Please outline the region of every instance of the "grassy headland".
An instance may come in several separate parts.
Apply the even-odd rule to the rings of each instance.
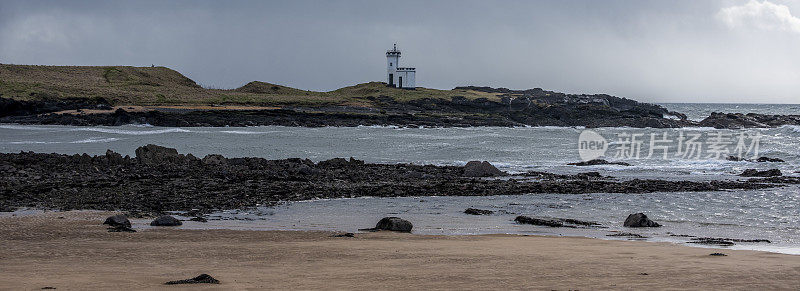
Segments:
[[[492,100],[499,100],[498,94],[469,90],[441,90],[422,88],[407,90],[387,87],[382,82],[370,82],[342,88],[327,92],[308,91],[264,82],[254,81],[235,89],[209,89],[201,87],[194,81],[174,70],[164,67],[96,66],[45,66],[0,64],[0,93],[3,97],[18,100],[97,99],[101,98],[114,105],[199,105],[312,106],[344,105],[374,107],[373,99],[383,96],[388,96],[399,102],[427,98],[440,98],[449,100],[455,96],[462,96],[468,99],[486,98]]]

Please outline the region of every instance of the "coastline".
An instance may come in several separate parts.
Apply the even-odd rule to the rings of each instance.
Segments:
[[[220,285],[170,286],[175,289],[212,290],[235,289],[337,289],[341,288],[372,289],[412,288],[417,289],[485,289],[490,288],[579,289],[659,288],[700,289],[720,288],[729,289],[790,289],[796,287],[796,276],[800,274],[800,256],[754,251],[722,250],[689,247],[666,243],[601,240],[588,238],[504,235],[454,236],[419,235],[385,232],[358,234],[353,238],[330,237],[330,232],[201,230],[152,229],[133,233],[109,233],[101,223],[107,212],[70,211],[0,218],[0,232],[7,234],[0,238],[2,266],[0,276],[4,289],[37,289],[49,286],[61,289],[150,289],[163,287],[164,282],[208,273],[221,281]],[[724,257],[708,256],[714,252],[724,252]]]

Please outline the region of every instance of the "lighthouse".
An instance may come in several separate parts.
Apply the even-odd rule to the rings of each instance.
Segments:
[[[388,50],[386,53],[387,61],[387,83],[389,87],[394,87],[406,89],[415,89],[415,68],[411,67],[399,67],[399,59],[402,53],[397,49],[395,44],[392,50]]]

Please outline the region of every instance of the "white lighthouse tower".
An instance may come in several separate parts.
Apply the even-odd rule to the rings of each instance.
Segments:
[[[401,51],[398,51],[395,44],[392,50],[386,51],[387,63],[387,74],[388,86],[407,89],[415,89],[415,68],[409,67],[399,67],[399,59],[401,55]]]

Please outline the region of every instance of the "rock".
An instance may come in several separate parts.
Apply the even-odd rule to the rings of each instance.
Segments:
[[[479,161],[469,161],[464,167],[464,176],[469,177],[489,177],[506,175],[506,173],[498,169],[486,161],[481,162]]]
[[[528,224],[544,226],[557,227],[566,227],[573,228],[587,226],[599,226],[600,224],[595,222],[578,220],[577,219],[549,218],[534,218],[526,216],[517,216],[515,219],[516,222],[524,224]]]
[[[182,156],[178,154],[177,150],[173,148],[169,148],[152,144],[148,144],[148,145],[140,147],[135,150],[136,158],[139,161],[146,164],[159,164],[167,162],[175,162],[181,160]]]
[[[605,165],[617,165],[630,166],[631,164],[624,162],[612,162],[602,159],[594,159],[592,160],[573,163],[569,163],[568,165],[579,166],[586,166]]]
[[[485,210],[473,208],[467,208],[464,212],[464,213],[472,215],[489,215],[494,214],[494,211],[489,210]]]
[[[687,243],[702,244],[710,245],[727,246],[731,246],[735,244],[734,242],[728,240],[716,238],[693,238]]]
[[[380,220],[377,224],[375,228],[365,229],[361,229],[359,230],[372,231],[385,230],[403,232],[411,232],[413,227],[412,223],[406,220],[396,217],[385,217]]]
[[[115,152],[109,149],[108,148],[105,155],[110,164],[121,164],[123,161],[124,160],[121,154]]]
[[[727,256],[726,254],[722,253],[711,253],[710,256]]]
[[[760,157],[759,157],[756,161],[759,162],[785,162],[785,161],[779,158]]]
[[[779,158],[761,157],[760,157],[755,160],[755,162],[785,162],[785,161]],[[744,161],[753,162],[753,160],[751,160],[743,158],[736,156],[728,156],[726,159],[729,161]]]
[[[353,237],[356,235],[353,233],[343,233],[345,234],[340,234],[332,235],[332,237]]]
[[[164,215],[157,218],[150,223],[151,226],[178,226],[183,225],[181,221],[173,217],[168,215]]]
[[[175,281],[169,281],[165,283],[165,285],[184,284],[197,284],[201,283],[212,284],[219,284],[220,282],[216,279],[207,274],[202,274],[198,276],[190,279],[179,280]]]
[[[544,226],[557,227],[563,227],[564,223],[560,221],[556,220],[551,220],[535,218],[524,216],[518,216],[515,218],[515,222],[523,224],[528,224]]]
[[[124,215],[120,214],[112,216],[111,216],[106,219],[103,224],[105,225],[109,225],[110,227],[117,228],[122,227],[130,229],[131,227],[131,223],[128,218]]]
[[[647,236],[643,236],[639,234],[625,232],[621,232],[619,233],[609,234],[605,236],[614,237],[625,237],[632,238],[643,239],[648,238]]]
[[[623,225],[626,227],[660,227],[661,225],[649,219],[645,214],[641,213],[634,214],[630,214],[626,219]]]
[[[782,172],[781,171],[777,169],[773,169],[761,171],[759,171],[755,169],[746,169],[746,170],[742,172],[739,176],[746,177],[769,177],[782,176]]]

